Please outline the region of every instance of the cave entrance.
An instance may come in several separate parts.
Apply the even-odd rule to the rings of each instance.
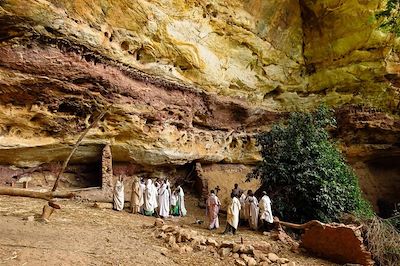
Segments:
[[[101,166],[100,162],[91,162],[93,163],[79,164],[72,164],[67,167],[62,176],[62,179],[60,183],[61,187],[74,189],[75,188],[89,188],[96,187],[101,188],[102,184],[102,177]]]
[[[400,203],[400,160],[400,156],[395,155],[393,156],[382,156],[368,160],[356,166],[356,171],[360,179],[360,185],[367,198],[373,205],[375,210],[381,218],[387,218],[393,215],[393,211],[396,209],[396,205]]]

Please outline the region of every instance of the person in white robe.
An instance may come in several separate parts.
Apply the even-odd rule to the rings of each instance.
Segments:
[[[159,215],[163,218],[165,218],[169,216],[170,206],[170,197],[168,187],[166,181],[166,179],[160,187],[158,191],[159,197],[158,195],[159,203]]]
[[[247,200],[249,208],[249,225],[251,229],[256,230],[258,229],[258,217],[259,211],[258,206],[258,202],[257,198],[253,195],[252,191],[248,194]]]
[[[153,183],[151,179],[148,179],[146,185],[144,196],[144,214],[148,216],[152,216],[154,213],[158,205],[157,202],[157,190]]]
[[[140,212],[140,207],[142,204],[140,201],[140,197],[143,201],[143,196],[140,195],[143,193],[140,193],[140,183],[138,178],[136,177],[134,177],[132,185],[131,198],[131,212],[135,214]]]
[[[143,214],[144,214],[144,204],[145,192],[146,184],[145,186],[145,181],[141,177],[139,184],[139,197],[140,213]]]
[[[171,198],[171,215],[175,216],[179,216],[178,198],[178,192],[176,190],[172,193]]]
[[[241,207],[239,199],[238,199],[234,193],[231,193],[232,202],[231,203],[227,210],[227,222],[225,230],[223,234],[235,234],[238,226],[239,220],[239,214]]]
[[[218,229],[219,227],[219,219],[218,215],[220,208],[221,204],[219,199],[215,194],[214,190],[211,190],[206,205],[206,214],[209,221],[209,230]]]
[[[271,201],[269,197],[265,191],[262,191],[263,195],[259,202],[259,208],[260,222],[262,223],[263,229],[263,230],[268,231],[270,231],[272,229],[273,225],[273,218],[271,206]]]
[[[172,194],[171,187],[170,183],[167,177],[165,177],[165,181],[167,185],[170,197],[170,202],[171,200]]]
[[[116,182],[113,193],[113,208],[118,211],[119,211],[123,210],[124,206],[124,189],[123,178],[120,176],[118,180]]]
[[[186,216],[187,212],[187,211],[185,207],[184,196],[184,192],[181,186],[179,186],[177,187],[178,195],[178,199],[177,203],[179,208],[179,215],[182,216]]]
[[[247,197],[245,193],[242,193],[239,199],[241,205],[240,216],[240,225],[242,225],[246,223],[247,223],[248,217],[246,216],[245,209],[246,197]]]

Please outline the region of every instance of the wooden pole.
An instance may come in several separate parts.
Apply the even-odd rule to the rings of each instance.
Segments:
[[[64,162],[62,167],[61,169],[57,175],[54,185],[51,191],[53,192],[56,191],[57,187],[58,187],[58,183],[62,173],[64,172],[72,156],[77,149],[83,139],[90,129],[94,127],[97,123],[106,113],[110,105],[106,107],[92,123],[89,127],[84,130],[79,138],[73,147],[73,148],[69,155]]]
[[[76,195],[75,194],[70,192],[62,192],[44,191],[46,192],[34,191],[25,189],[9,187],[0,187],[0,195],[17,196],[23,197],[38,198],[42,199],[49,200],[53,198],[72,198]]]

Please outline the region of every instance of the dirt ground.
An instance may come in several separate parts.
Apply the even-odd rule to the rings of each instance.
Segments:
[[[234,265],[234,260],[228,257],[223,259],[214,255],[208,251],[194,252],[187,254],[180,254],[166,248],[166,244],[153,236],[154,228],[150,228],[154,222],[154,218],[131,214],[126,211],[119,212],[108,209],[93,208],[93,203],[87,202],[63,200],[58,203],[63,207],[53,214],[49,223],[42,222],[39,218],[45,201],[37,199],[0,196],[0,265],[162,265]],[[211,232],[206,229],[206,225],[193,224],[196,218],[204,221],[204,210],[197,207],[197,199],[188,196],[186,202],[189,216],[182,218],[171,218],[166,220],[166,224],[176,224],[189,226],[201,234],[220,240],[225,239],[240,241],[240,237],[248,241],[263,240],[280,245],[267,236],[240,227],[236,236],[221,236],[226,221],[221,218],[221,228]],[[281,243],[279,257],[285,257],[299,265],[337,265],[332,263],[303,254],[294,254]],[[25,219],[30,216],[34,216],[36,220],[30,221]]]

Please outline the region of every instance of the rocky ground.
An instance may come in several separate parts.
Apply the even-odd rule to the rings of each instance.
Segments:
[[[208,246],[200,250],[190,243],[179,243],[180,249],[175,245],[169,245],[160,235],[161,229],[153,226],[156,219],[139,215],[133,215],[125,211],[119,212],[109,209],[93,208],[93,203],[74,201],[60,201],[62,209],[53,214],[49,223],[41,222],[39,218],[45,201],[35,199],[0,196],[0,264],[9,265],[152,265],[233,265],[237,263],[231,252],[227,252],[224,257],[219,255],[223,252]],[[165,221],[166,225],[177,226],[186,230],[194,230],[195,234],[206,239],[212,239],[219,243],[234,242],[239,243],[242,237],[245,244],[254,243],[267,243],[280,258],[286,258],[296,265],[336,265],[329,262],[315,258],[305,253],[293,253],[288,245],[272,239],[270,235],[265,235],[240,228],[237,236],[225,236],[221,234],[223,228],[210,232],[202,225],[194,224],[195,218],[204,220],[204,210],[196,207],[197,199],[189,197],[187,201],[189,215],[184,218],[172,218]],[[224,227],[225,222],[223,218],[220,227]],[[194,246],[193,250],[184,248]]]

